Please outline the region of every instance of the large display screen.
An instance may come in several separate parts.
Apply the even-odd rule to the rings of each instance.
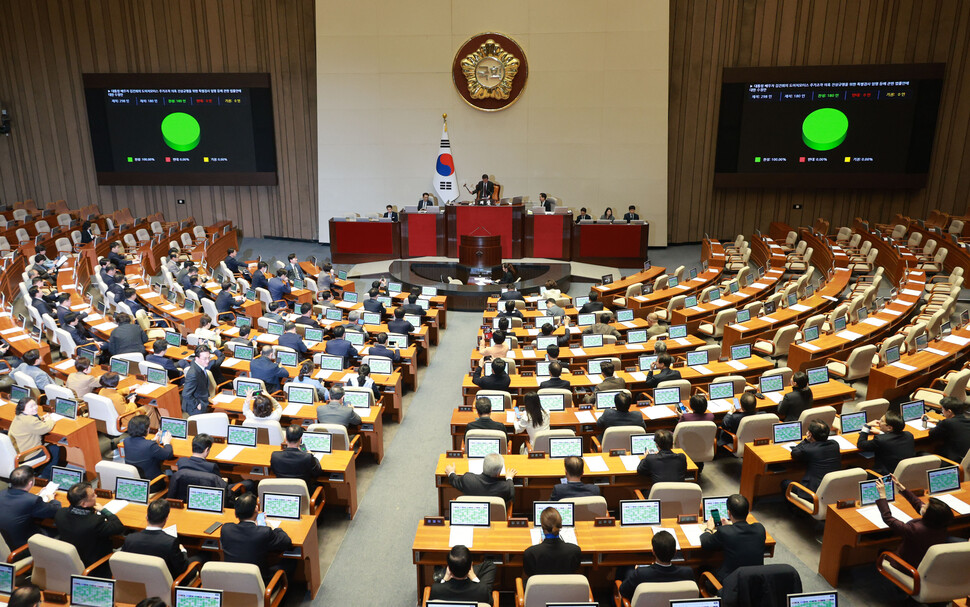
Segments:
[[[843,187],[890,187],[913,188],[925,186],[933,145],[945,66],[941,64],[822,66],[724,69],[715,164],[715,185],[726,187],[805,187],[820,188]]]
[[[102,185],[273,185],[277,183],[272,104],[269,74],[83,74],[83,80],[98,182]]]

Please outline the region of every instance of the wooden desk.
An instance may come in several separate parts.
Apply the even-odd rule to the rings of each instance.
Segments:
[[[644,222],[638,225],[619,222],[612,224],[604,223],[582,224],[572,224],[572,249],[570,259],[595,264],[625,268],[642,268],[644,261],[648,260],[649,222]]]
[[[687,324],[689,333],[695,333],[701,323],[712,323],[718,312],[730,308],[742,309],[745,305],[751,302],[764,299],[774,291],[783,276],[783,269],[775,269],[768,272],[759,280],[733,294],[723,295],[716,300],[700,304],[689,308],[683,307],[676,309],[672,312],[670,325]]]
[[[627,306],[634,310],[634,315],[638,318],[644,318],[650,313],[658,309],[666,308],[670,301],[677,296],[688,296],[700,293],[703,289],[715,285],[723,273],[723,268],[717,267],[711,267],[706,271],[698,274],[697,278],[678,284],[677,286],[659,290],[646,295],[635,296],[627,299]]]
[[[401,258],[400,234],[400,223],[396,222],[363,219],[358,221],[348,221],[342,217],[329,219],[329,224],[332,258],[334,263],[358,263]]]
[[[560,483],[565,474],[563,459],[531,459],[526,455],[516,453],[503,455],[506,470],[515,469],[515,496],[512,510],[516,513],[526,513],[531,519],[533,502],[548,499],[554,486]],[[630,471],[625,467],[620,457],[597,453],[585,453],[584,459],[601,457],[609,469],[603,472],[592,472],[586,462],[583,476],[584,482],[598,484],[611,509],[617,507],[620,499],[634,499],[633,490],[649,487],[649,482],[638,475],[635,467]],[[446,515],[448,511],[448,502],[462,494],[450,485],[445,469],[449,464],[456,467],[455,475],[461,475],[469,471],[467,458],[449,458],[444,454],[440,454],[435,473],[435,483],[438,494],[438,512]],[[697,480],[698,466],[687,455],[687,474]],[[679,448],[673,451],[683,453]]]
[[[102,460],[95,421],[89,418],[80,417],[75,420],[63,419],[56,422],[52,431],[45,436],[45,442],[55,444],[66,441],[65,449],[68,462],[84,468],[88,480],[96,478],[95,465]],[[4,430],[8,430],[15,416],[16,403],[0,398],[0,425]]]
[[[927,349],[920,352],[904,354],[898,362],[913,368],[912,370],[893,365],[884,365],[870,370],[866,399],[883,398],[892,400],[913,392],[917,388],[928,384],[931,379],[942,376],[947,370],[961,366],[970,354],[970,329],[965,327],[952,332],[951,336],[930,342]]]
[[[575,527],[575,534],[586,564],[580,568],[597,594],[612,588],[616,567],[652,562],[651,545],[653,530],[650,526],[623,527],[618,524],[613,527],[595,527],[592,521],[578,521]],[[524,550],[532,545],[531,528],[509,527],[504,523],[494,523],[489,527],[475,529],[473,545],[469,546],[474,563],[486,558],[497,564],[496,588],[505,591],[513,590],[515,577],[522,577],[522,559]],[[431,585],[434,566],[444,566],[450,549],[449,543],[450,529],[447,521],[444,526],[428,526],[419,522],[412,547],[412,556],[417,572],[418,597],[422,595],[425,586]],[[676,519],[663,519],[660,526],[674,532],[685,560],[677,564],[690,566],[696,569],[717,567],[723,560],[723,553],[702,551],[699,546],[691,544]],[[766,556],[774,555],[775,540],[769,533],[766,538]],[[747,522],[758,522],[750,514]]]
[[[819,574],[833,587],[839,587],[839,572],[845,567],[861,564],[872,564],[879,553],[885,550],[895,550],[901,540],[899,536],[887,529],[880,529],[858,512],[857,508],[839,509],[830,506],[827,512],[818,569]],[[970,526],[970,516],[954,513],[954,522],[947,528],[951,535],[963,535]],[[913,518],[920,518],[918,514],[905,499],[900,496],[894,502],[895,506]],[[953,492],[954,496],[963,501],[970,503],[970,482],[963,482],[959,491]]]
[[[328,506],[339,505],[344,507],[349,518],[353,518],[358,507],[355,452],[335,450],[330,454],[324,455],[319,461],[324,472],[329,474],[329,478],[325,475],[320,477],[320,482],[324,489]],[[217,457],[227,446],[226,444],[214,443],[207,459],[217,463],[221,469],[232,470],[239,475],[257,481],[269,477],[257,470],[261,468],[268,470],[272,453],[281,450],[280,445],[266,445],[260,444],[253,448],[245,448],[230,461],[221,460]],[[171,444],[174,452],[173,459],[165,464],[174,469],[178,458],[192,456],[191,441],[193,437],[189,436],[185,439],[173,439]]]
[[[585,367],[588,360],[599,358],[620,358],[622,367],[637,367],[639,355],[653,353],[657,340],[652,339],[640,344],[606,344],[596,347],[561,347],[559,359],[567,365]],[[535,370],[535,362],[545,360],[546,350],[526,349],[521,347],[509,350],[506,357],[514,361],[518,372],[524,369]],[[690,334],[682,343],[675,340],[667,340],[669,353],[673,355],[706,345],[705,341]],[[470,367],[473,371],[479,364],[482,356],[480,350],[476,349],[471,352]]]
[[[652,266],[647,270],[642,270],[630,275],[605,285],[595,285],[591,288],[599,293],[600,300],[606,307],[613,307],[613,299],[617,297],[624,297],[628,287],[637,284],[652,284],[655,279],[665,272],[665,268],[661,266]]]

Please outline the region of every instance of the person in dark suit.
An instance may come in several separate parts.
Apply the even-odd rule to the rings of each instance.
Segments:
[[[370,347],[367,355],[385,357],[391,359],[393,364],[396,365],[400,363],[401,357],[399,349],[390,350],[386,345],[388,338],[387,333],[381,332],[375,336],[376,344]]]
[[[317,406],[317,419],[318,423],[326,423],[341,424],[349,429],[353,426],[360,426],[362,421],[358,413],[351,407],[344,404],[343,400],[345,392],[342,386],[334,386],[330,391],[330,401],[323,405]]]
[[[71,307],[71,296],[67,293],[60,293],[57,298],[57,305],[54,311],[58,325],[62,328],[66,323],[66,315],[72,312]]]
[[[281,380],[289,378],[288,372],[276,362],[276,352],[273,347],[268,345],[262,347],[261,355],[250,362],[250,377],[262,380],[266,387],[266,390],[270,393],[278,391],[281,386]]]
[[[504,459],[501,454],[491,453],[485,457],[481,474],[468,472],[460,476],[455,474],[455,468],[454,464],[448,464],[445,469],[446,474],[449,484],[464,495],[502,497],[508,505],[514,500],[514,489],[513,480],[516,472],[513,468],[506,470],[503,478]]]
[[[268,279],[266,274],[268,270],[268,264],[260,260],[257,264],[257,270],[252,275],[251,285],[253,289],[259,288],[268,289],[269,287]]]
[[[595,290],[591,290],[589,293],[589,301],[582,306],[578,312],[582,314],[598,312],[604,310],[604,305],[598,301],[599,293]]]
[[[494,183],[489,181],[489,178],[487,174],[483,174],[481,181],[477,183],[472,193],[474,193],[476,201],[483,203],[487,203],[492,199],[494,190]]]
[[[28,294],[31,299],[30,305],[42,315],[45,314],[53,318],[55,316],[47,302],[41,297],[40,288],[33,286],[28,289]]]
[[[879,497],[875,502],[884,521],[890,529],[902,537],[902,541],[896,551],[897,556],[915,566],[920,563],[928,549],[934,545],[951,541],[947,529],[954,517],[950,507],[940,499],[932,497],[925,503],[902,485],[893,474],[892,479],[896,486],[897,494],[903,497],[920,516],[904,523],[893,516],[886,498],[886,490],[882,478],[875,479]]]
[[[505,291],[501,293],[499,299],[502,301],[508,301],[513,302],[516,300],[523,300],[523,296],[522,293],[515,289],[514,283],[508,283],[505,287]],[[506,304],[506,309],[508,309],[508,304]]]
[[[35,478],[34,471],[30,466],[22,465],[14,469],[9,478],[9,488],[0,493],[0,531],[9,548],[13,550],[27,543],[28,538],[34,534],[42,532],[37,522],[54,516],[61,508],[61,502],[52,499],[44,500],[38,495],[30,493]]]
[[[146,350],[144,344],[148,342],[148,337],[144,330],[138,325],[131,322],[131,317],[124,313],[117,313],[114,318],[118,326],[113,329],[109,337],[108,347],[112,355],[130,353],[145,354]]]
[[[566,478],[566,482],[555,485],[552,490],[550,500],[557,501],[567,498],[577,497],[598,496],[601,494],[600,489],[597,485],[584,483],[582,480],[582,475],[584,471],[584,462],[580,457],[574,456],[570,456],[564,459],[564,465]]]
[[[541,543],[528,547],[523,554],[523,569],[526,576],[554,574],[572,574],[578,571],[581,559],[581,551],[578,545],[566,542],[559,535],[562,525],[561,515],[555,507],[547,507],[540,513],[540,522],[544,539]]]
[[[404,318],[406,313],[404,305],[394,310],[394,320],[388,321],[388,332],[393,333],[407,335],[414,332],[416,329],[412,323]],[[423,319],[423,310],[418,314],[421,314]]]
[[[576,215],[575,220],[577,224],[585,220],[592,220],[592,217],[588,213],[586,207],[582,207],[579,214]]]
[[[145,313],[150,315],[149,311],[137,300],[137,295],[135,289],[129,287],[124,289],[124,302],[131,311],[134,318],[137,318],[138,311],[144,311]]]
[[[791,453],[793,461],[805,464],[806,470],[801,482],[807,489],[814,492],[818,487],[826,474],[841,469],[841,453],[838,443],[829,439],[829,427],[824,421],[814,420],[809,425],[808,430],[802,442],[792,448]],[[782,489],[785,490],[790,481],[782,481]],[[799,495],[804,496],[810,500],[812,496],[805,496],[804,492],[799,491]]]
[[[235,298],[230,290],[232,283],[225,281],[221,285],[221,289],[215,300],[216,309],[220,314],[232,312],[234,308],[242,306],[245,301],[243,298]]]
[[[386,218],[390,218],[392,222],[399,222],[399,216],[397,212],[393,211],[393,205],[386,205],[386,210],[382,217]]]
[[[506,432],[506,428],[504,424],[491,418],[491,404],[489,400],[483,397],[478,397],[475,402],[475,408],[479,417],[466,425],[466,431],[482,429]]]
[[[419,298],[420,290],[413,292],[408,295],[408,302],[399,307],[403,312],[401,317],[402,319],[405,314],[424,315],[424,310],[417,302]],[[397,318],[396,313],[394,318]]]
[[[883,475],[893,473],[900,461],[915,456],[915,444],[913,435],[905,429],[905,422],[898,412],[890,410],[879,419],[864,426],[858,436],[857,443],[860,452],[867,453],[873,453],[875,459],[873,469]]]
[[[192,454],[190,457],[182,457],[177,460],[177,470],[191,470],[219,475],[220,471],[217,463],[207,460],[213,441],[212,437],[205,433],[200,433],[193,437],[191,446]]]
[[[506,362],[498,357],[490,361],[491,367],[491,375],[487,376],[483,375],[486,358],[481,358],[473,376],[473,383],[481,389],[508,391],[511,382],[511,378],[506,372]]]
[[[350,341],[344,339],[345,329],[343,326],[339,325],[333,328],[333,338],[326,341],[325,349],[325,353],[343,357],[343,365],[345,369],[353,365],[358,356],[358,352]]]
[[[666,353],[659,356],[656,361],[652,363],[644,385],[645,389],[652,389],[657,387],[661,382],[681,379],[680,371],[670,368],[674,361],[673,357]],[[656,376],[653,372],[658,369]]]
[[[294,253],[288,254],[287,262],[283,269],[286,271],[289,280],[304,280],[305,276],[303,271],[299,264],[298,256]]]
[[[94,235],[91,229],[92,225],[90,221],[85,220],[82,224],[80,232],[80,244],[88,244],[94,240]]]
[[[110,246],[108,257],[109,262],[115,265],[123,274],[126,266],[130,263],[122,253],[123,249],[122,243],[119,241],[115,241]]]
[[[270,460],[270,470],[277,478],[295,478],[304,480],[311,494],[319,476],[323,473],[318,460],[313,454],[302,449],[302,438],[304,431],[302,425],[294,424],[287,427],[285,433],[285,446],[282,450],[272,452]]]
[[[418,201],[417,206],[418,212],[423,211],[434,205],[434,201],[430,200],[430,194],[426,192],[422,194],[422,198]]]
[[[95,341],[102,350],[107,349],[107,344],[92,337],[87,329],[80,323],[81,316],[74,312],[69,312],[65,317],[66,325],[63,326],[64,330],[69,334],[74,342],[75,346],[81,346]]]
[[[808,386],[808,377],[806,373],[802,371],[798,371],[792,375],[792,391],[784,395],[778,407],[778,417],[784,422],[797,421],[803,411],[812,408],[813,404],[813,395],[811,390]]]
[[[200,301],[205,298],[212,299],[211,295],[209,294],[207,290],[203,288],[202,283],[198,275],[193,275],[188,278],[189,286],[184,289],[186,293],[193,293]]]
[[[150,421],[148,415],[136,415],[130,419],[127,430],[129,437],[124,440],[126,463],[134,465],[144,479],[153,479],[162,474],[161,463],[174,458],[173,449],[171,443],[172,438],[169,433],[157,434],[155,440],[146,439]]]
[[[296,323],[287,321],[284,326],[284,333],[278,337],[278,345],[290,348],[296,351],[299,355],[303,356],[307,355],[309,351],[301,336],[297,332],[296,327]]]
[[[539,204],[543,207],[544,211],[548,213],[552,213],[556,206],[555,202],[547,197],[546,193],[539,193]]]
[[[185,369],[185,378],[182,391],[182,410],[188,414],[192,415],[209,412],[209,378],[207,369],[212,357],[210,350],[204,346],[198,346],[195,351],[194,361]]]
[[[234,506],[237,523],[225,523],[221,529],[221,542],[224,553],[224,561],[254,564],[260,568],[264,581],[268,581],[279,568],[285,569],[296,565],[291,559],[282,559],[278,565],[270,566],[267,561],[268,554],[286,551],[292,548],[292,540],[282,528],[273,528],[256,522],[258,517],[258,501],[255,495],[248,492],[236,498]],[[288,578],[292,577],[292,569],[288,573]]]
[[[292,291],[289,282],[286,270],[281,268],[281,269],[277,271],[277,275],[269,280],[267,288],[273,301],[282,300]]]
[[[639,220],[640,218],[636,212],[636,208],[633,204],[628,207],[628,212],[623,216],[623,220],[628,222],[633,221]]]
[[[970,448],[970,416],[967,412],[968,405],[957,397],[944,397],[940,403],[944,419],[929,430],[928,434],[931,439],[938,440],[941,445],[938,452],[941,456],[957,462],[961,461]]]
[[[171,506],[166,499],[160,498],[150,503],[146,510],[147,527],[143,530],[126,535],[121,551],[125,552],[158,557],[163,559],[173,579],[185,572],[189,565],[189,561],[177,538],[162,530],[166,528]]]
[[[687,463],[685,453],[673,453],[673,432],[663,429],[656,431],[654,439],[659,453],[651,454],[646,454],[639,464],[637,470],[638,474],[649,479],[651,483],[666,482],[682,482],[687,472]]]
[[[705,551],[723,550],[724,554],[723,565],[714,573],[718,580],[722,581],[737,568],[745,566],[759,566],[764,564],[764,551],[767,532],[761,523],[748,523],[749,504],[747,499],[738,493],[728,497],[727,504],[729,518],[720,527],[715,527],[713,518],[706,521],[706,528],[701,536],[701,548]]]
[[[757,400],[753,393],[749,392],[744,392],[739,398],[739,404],[740,410],[729,413],[724,416],[718,438],[718,445],[725,446],[733,443],[733,438],[724,431],[736,434],[743,418],[757,413]]]
[[[156,339],[152,345],[152,353],[145,357],[146,362],[152,363],[160,366],[164,368],[169,372],[169,376],[172,377],[181,373],[179,365],[187,366],[186,361],[180,361],[177,363],[165,355],[168,345],[165,339]]]
[[[443,578],[440,583],[434,583],[430,588],[430,600],[453,601],[460,601],[492,604],[492,587],[494,583],[496,572],[495,564],[486,559],[479,566],[472,568],[471,553],[465,545],[457,544],[450,551],[447,558],[447,569]]]
[[[321,328],[321,326],[312,315],[312,304],[308,303],[303,303],[298,305],[297,303],[296,310],[300,315],[294,322],[299,325],[303,325],[315,328]]]
[[[631,600],[639,584],[685,581],[694,581],[694,571],[689,567],[672,565],[671,561],[675,555],[677,543],[675,537],[665,530],[652,535],[652,548],[656,562],[650,565],[636,567],[622,582],[618,591],[626,600]]]
[[[80,482],[72,486],[67,493],[69,507],[60,509],[54,514],[54,522],[61,540],[74,545],[84,566],[89,567],[98,560],[112,552],[112,537],[123,533],[124,525],[117,516],[97,504],[95,492],[90,483]],[[106,562],[91,575],[110,578],[110,570]]]
[[[501,265],[502,276],[498,282],[507,285],[508,289],[513,290],[517,277],[517,271],[514,265],[508,262],[503,262]],[[521,295],[517,298],[521,300]]]
[[[626,388],[626,383],[624,379],[614,375],[615,369],[612,361],[605,361],[600,366],[601,373],[604,379],[594,388],[594,392],[617,390],[621,390]]]
[[[227,251],[227,257],[223,260],[229,270],[234,274],[240,274],[249,280],[248,268],[246,264],[240,262],[237,257],[239,252],[234,248],[229,248]]]
[[[506,300],[504,305],[504,309],[499,311],[498,316],[499,318],[512,317],[519,318],[524,320],[524,315],[521,311],[516,308],[516,303],[512,300]]]
[[[561,378],[562,370],[563,370],[562,365],[559,361],[555,360],[549,364],[550,378],[544,381],[539,384],[539,389],[551,388],[571,390],[571,385],[569,381]]]
[[[113,295],[115,302],[120,302],[124,299],[125,277],[119,272],[115,274],[113,283],[109,283],[107,291]]]
[[[8,607],[39,607],[42,599],[42,594],[39,587],[31,583],[26,584],[15,588],[9,598]]]
[[[597,421],[597,426],[604,431],[608,428],[619,426],[637,426],[645,429],[643,414],[639,411],[631,411],[632,397],[627,392],[620,392],[615,395],[614,399],[615,409],[606,409]]]

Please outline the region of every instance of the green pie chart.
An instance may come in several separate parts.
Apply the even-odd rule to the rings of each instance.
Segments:
[[[183,112],[175,112],[165,117],[161,123],[161,131],[166,145],[177,151],[186,152],[196,148],[200,141],[200,123],[192,116]]]
[[[807,146],[817,151],[826,151],[836,148],[845,140],[848,129],[848,118],[842,111],[832,108],[821,108],[810,113],[804,120],[802,126],[802,139]]]

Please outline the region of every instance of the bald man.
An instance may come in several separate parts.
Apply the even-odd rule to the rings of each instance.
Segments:
[[[648,338],[654,337],[667,331],[659,324],[659,318],[657,314],[652,312],[647,315],[646,319],[648,324],[647,332]]]

